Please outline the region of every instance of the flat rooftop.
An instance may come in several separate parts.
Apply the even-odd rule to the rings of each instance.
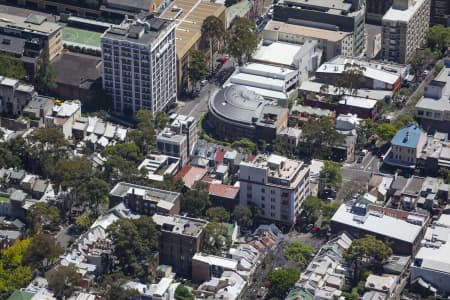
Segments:
[[[441,83],[441,87],[443,84],[442,92],[442,96],[438,99],[431,98],[427,97],[422,97],[416,105],[416,109],[433,110],[450,112],[450,67],[444,67],[432,83],[434,82]]]
[[[290,24],[285,22],[270,20],[263,31],[276,31],[288,34],[299,35],[306,37],[318,39],[327,40],[332,42],[336,42],[340,41],[344,38],[352,34],[352,32],[338,31],[329,30],[311,27],[293,24]]]
[[[294,61],[303,46],[302,45],[286,43],[278,42],[274,42],[269,45],[261,45],[255,52],[252,56],[252,60],[259,61],[270,63],[279,64],[290,66],[294,64]]]
[[[202,232],[204,228],[208,223],[206,220],[190,218],[182,216],[169,216],[156,214],[152,216],[153,220],[157,225],[161,227],[162,231],[172,232],[172,233],[189,236],[197,237]]]
[[[41,35],[51,35],[60,29],[60,25],[56,23],[47,21],[47,17],[41,15],[35,14],[31,14],[27,17],[23,17],[16,15],[8,14],[4,13],[0,13],[0,28],[2,28],[14,30],[18,30]]]
[[[165,19],[174,20],[177,28],[176,31],[176,52],[179,59],[183,58],[193,46],[201,37],[201,27],[205,19],[210,16],[220,17],[225,11],[225,6],[222,4],[217,4],[210,1],[202,0],[174,0],[160,17]]]
[[[124,182],[120,182],[110,191],[110,195],[118,197],[124,197],[129,194],[135,194],[140,195],[144,197],[149,197],[153,200],[160,200],[170,202],[172,203],[176,201],[180,195],[179,193],[170,191],[164,190],[143,186],[133,184]]]
[[[422,226],[410,223],[404,220],[381,214],[372,214],[369,212],[364,222],[361,222],[360,216],[351,212],[351,206],[344,204],[342,204],[333,216],[331,220],[333,222],[344,224],[355,228],[403,241],[410,243],[414,242],[420,233]]]
[[[301,161],[289,159],[285,157],[273,154],[269,156],[262,154],[258,154],[252,162],[242,162],[241,165],[245,165],[268,170],[268,177],[278,178],[284,180],[291,180],[295,177],[298,172],[297,170],[303,166],[303,162]]]
[[[323,11],[332,14],[345,14],[350,12],[352,4],[344,0],[283,0],[278,3],[283,3],[287,5],[290,5],[303,8],[303,9]]]
[[[194,260],[202,262],[207,264],[211,266],[219,266],[225,269],[232,270],[237,270],[238,262],[238,261],[233,259],[221,257],[219,256],[210,255],[203,253],[197,253],[193,256],[192,260]]]
[[[408,22],[414,15],[423,4],[426,0],[416,0],[414,4],[414,5],[409,6],[408,9],[403,10],[401,9],[394,8],[394,6],[391,6],[391,7],[382,18],[382,21],[393,21],[393,22],[397,21],[404,22]]]

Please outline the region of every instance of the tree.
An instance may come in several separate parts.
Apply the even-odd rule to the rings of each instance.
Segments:
[[[279,269],[270,273],[269,278],[270,285],[269,286],[269,292],[271,297],[275,297],[279,299],[284,299],[287,295],[289,290],[292,288],[299,278],[299,274],[297,270],[293,269]]]
[[[192,300],[196,299],[194,297],[186,286],[182,284],[179,284],[176,289],[175,291],[175,295],[174,296],[176,300]]]
[[[83,201],[88,203],[90,208],[92,208],[94,213],[94,217],[97,217],[99,213],[99,206],[107,206],[109,202],[109,194],[110,188],[107,182],[101,179],[95,177],[94,176],[77,187],[77,193],[79,200]]]
[[[55,78],[55,74],[52,66],[50,62],[48,54],[44,52],[35,81],[35,85],[39,93],[46,94],[47,94],[52,91],[56,88]]]
[[[50,235],[46,234],[36,234],[33,238],[29,246],[24,254],[24,260],[26,263],[38,268],[46,265],[50,262],[54,261],[61,254],[63,250],[54,237]]]
[[[351,95],[356,95],[361,84],[362,84],[365,67],[355,63],[351,64],[347,62],[344,67],[344,70],[339,78],[336,82],[335,87],[336,85],[336,92],[343,94],[347,93]]]
[[[390,123],[382,123],[376,125],[376,132],[380,139],[384,141],[390,141],[395,135],[397,131],[397,129],[394,124]]]
[[[156,114],[155,119],[155,124],[157,129],[161,130],[165,128],[169,121],[169,117],[166,113],[162,111],[158,111]]]
[[[156,142],[156,132],[154,127],[155,123],[152,111],[148,110],[139,110],[136,114],[137,125],[136,129],[131,131],[128,136],[139,148],[142,154],[146,154],[151,151],[154,146]],[[163,121],[160,116],[158,121],[158,115],[156,121],[157,125],[163,123],[160,121]]]
[[[392,123],[392,124],[397,130],[402,128],[414,122],[414,119],[412,115],[410,114],[402,114],[398,116],[397,117]]]
[[[206,215],[209,221],[211,221],[223,223],[225,222],[226,223],[230,221],[230,215],[228,211],[225,208],[221,207],[211,207],[206,211]]]
[[[297,263],[300,269],[301,269],[305,268],[313,251],[313,249],[311,245],[302,243],[298,241],[294,241],[288,246],[285,252],[285,257],[288,259]]]
[[[53,172],[52,179],[56,186],[61,186],[65,190],[70,187],[76,187],[80,184],[92,176],[93,170],[91,163],[87,159],[83,157],[76,157],[73,159],[61,160],[57,162]]]
[[[201,29],[202,35],[208,40],[210,51],[210,59],[211,59],[210,63],[211,73],[213,72],[214,68],[214,44],[216,43],[220,44],[220,40],[224,37],[224,25],[221,19],[217,17],[213,16],[208,16],[203,22]]]
[[[205,253],[215,255],[220,255],[227,242],[226,239],[228,231],[226,226],[222,224],[215,222],[211,222],[206,225],[204,229],[204,242],[202,251]]]
[[[45,152],[50,152],[54,153],[62,149],[60,148],[64,148],[69,144],[65,138],[64,134],[60,131],[56,129],[52,128],[38,128],[33,130],[33,131],[30,135],[29,139],[34,145],[38,149],[40,156]]]
[[[333,123],[330,119],[325,118],[321,118],[317,120],[310,118],[304,125],[302,129],[302,144],[306,146],[301,149],[306,151],[309,156],[316,157],[321,157],[328,158],[332,153],[331,151],[332,147],[342,142],[344,138],[335,130]]]
[[[207,191],[196,189],[192,189],[183,194],[181,201],[181,210],[186,213],[190,215],[195,217],[199,217],[203,216],[205,211],[210,205],[209,196]]]
[[[0,57],[0,75],[6,77],[13,78],[21,80],[26,78],[27,74],[26,70],[22,61],[21,60],[16,58],[11,55],[5,54],[1,54]]]
[[[441,24],[430,27],[427,33],[427,42],[428,46],[434,51],[439,49],[443,54],[450,45],[450,28],[445,27]]]
[[[450,170],[444,167],[440,167],[438,171],[438,176],[442,178],[446,184],[449,184],[450,182]]]
[[[253,53],[256,49],[260,40],[256,31],[256,26],[254,22],[246,18],[241,17],[234,20],[231,25],[229,29],[226,31],[225,36],[226,50],[227,48],[228,53],[238,60],[238,64],[242,65],[244,57],[248,59]]]
[[[76,218],[75,223],[78,227],[85,230],[89,228],[92,224],[93,223],[93,219],[90,217],[88,213],[83,213],[83,214]]]
[[[54,291],[56,296],[63,298],[70,297],[76,289],[82,282],[82,276],[77,272],[77,268],[73,265],[67,266],[62,266],[60,265],[47,273],[46,277],[48,281],[48,285],[50,289]]]
[[[27,222],[30,228],[34,232],[39,232],[43,228],[48,228],[53,230],[56,229],[60,222],[60,210],[56,207],[48,204],[44,202],[38,202],[33,204],[27,212]]]
[[[198,82],[204,79],[208,74],[208,66],[206,61],[205,54],[200,50],[191,49],[189,53],[188,74],[189,79],[193,89],[197,83]]]
[[[314,223],[320,218],[322,205],[322,201],[318,198],[310,195],[311,196],[307,196],[303,202],[302,207],[302,211],[301,215],[306,218],[307,223]]]
[[[372,138],[376,132],[376,125],[372,120],[368,119],[360,122],[356,128],[357,132],[357,148],[360,149],[365,147],[369,142],[373,142],[374,140]]]
[[[414,73],[416,77],[420,76],[422,71],[425,69],[437,59],[437,54],[434,52],[429,48],[424,48],[426,49],[417,49],[415,54],[409,63],[410,63],[412,71],[412,73]]]
[[[325,161],[324,164],[323,168],[321,170],[319,175],[320,181],[323,187],[328,188],[338,188],[342,182],[342,177],[340,171],[340,164],[335,162],[329,161]]]
[[[3,264],[4,265],[8,267],[15,267],[19,266],[23,264],[24,260],[23,258],[25,253],[30,245],[31,241],[31,237],[27,239],[21,240],[16,240],[10,247],[5,249],[1,251],[1,260]]]
[[[247,228],[252,226],[253,224],[253,216],[251,210],[247,207],[240,204],[239,204],[234,208],[233,215],[239,225]]]
[[[143,156],[138,147],[135,143],[131,142],[132,143],[124,143],[106,147],[103,151],[102,154],[106,157],[108,158],[114,156],[120,157],[126,160],[126,161],[130,161],[136,164],[136,165],[142,161],[144,157]]]
[[[338,193],[337,192],[336,200],[341,201],[339,202],[351,200],[355,195],[365,193],[367,190],[367,181],[361,180],[354,180],[352,181],[348,181],[343,183]]]
[[[369,266],[379,265],[390,256],[392,255],[392,249],[387,244],[380,240],[377,240],[374,236],[366,235],[365,237],[358,239],[353,240],[351,245],[346,254],[347,259],[352,263],[354,271],[354,278],[355,282],[358,282],[361,276],[360,268],[362,263]]]
[[[145,270],[143,267],[143,263],[149,262],[152,257],[153,253],[159,249],[159,239],[160,233],[151,217],[145,216],[141,216],[138,220],[120,219],[107,228],[108,235],[110,235],[114,245],[114,255],[116,256],[125,275],[129,275],[139,277],[145,276]]]
[[[256,153],[257,151],[257,144],[250,140],[246,138],[244,138],[233,142],[231,145],[231,147],[235,149],[239,149],[249,153]]]

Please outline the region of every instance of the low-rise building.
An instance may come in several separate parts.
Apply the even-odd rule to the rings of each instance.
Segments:
[[[449,102],[450,94],[450,65],[448,65],[441,70],[434,80],[433,80],[425,87],[423,96],[417,103],[414,110],[416,118],[418,118],[421,125],[425,130],[432,132],[436,130],[450,134],[450,100]]]
[[[160,262],[172,266],[174,270],[178,275],[190,278],[193,273],[193,258],[195,254],[201,251],[203,244],[204,229],[208,222],[204,220],[191,218],[180,216],[166,216],[158,214],[153,215],[153,220],[161,230],[160,247]]]
[[[290,153],[295,153],[298,151],[298,147],[300,142],[302,131],[303,130],[291,127],[287,127],[282,130],[278,135],[278,137],[280,141],[284,148],[285,149]]]
[[[19,116],[22,112],[25,107],[29,104],[29,102],[38,97],[37,93],[32,85],[27,84],[23,83],[18,80],[11,78],[0,76],[0,113],[7,115],[15,116]]]
[[[218,207],[222,207],[226,209],[230,212],[232,212],[237,204],[239,204],[239,192],[240,188],[238,186],[234,186],[222,184],[210,184],[208,191],[210,201],[212,206]]]
[[[247,281],[241,277],[238,273],[231,271],[224,271],[219,278],[211,278],[211,280],[206,281],[201,284],[195,292],[196,296],[196,299],[219,299],[236,300],[241,299],[242,295],[247,287]]]
[[[60,130],[64,135],[65,139],[72,139],[72,130],[73,126],[77,119],[81,118],[81,103],[77,99],[72,101],[66,101],[62,103],[56,103],[53,107],[51,115],[47,115],[44,120],[44,124],[46,128],[54,128]]]
[[[207,169],[199,167],[188,165],[184,167],[175,175],[175,179],[180,179],[184,182],[184,186],[188,189],[192,189],[196,183],[200,181],[205,177],[207,173]]]
[[[332,218],[330,226],[331,230],[336,233],[345,231],[356,237],[362,237],[368,234],[373,235],[377,238],[383,240],[389,240],[394,253],[410,255],[416,253],[420,246],[420,242],[424,236],[429,217],[425,215],[371,205],[359,202],[357,202],[351,205],[343,204],[340,206]]]
[[[240,203],[245,206],[256,205],[261,211],[261,217],[285,226],[291,226],[296,223],[301,204],[306,197],[310,194],[309,173],[309,167],[301,161],[294,160],[273,154],[269,156],[263,155],[258,156],[251,162],[242,162],[240,165],[240,173],[239,177],[240,185]]]
[[[164,181],[164,176],[169,175],[175,175],[178,171],[180,167],[180,161],[178,158],[165,155],[154,154],[150,154],[147,158],[143,160],[141,164],[138,166],[138,170],[147,170],[147,178],[153,181]]]
[[[123,182],[119,182],[110,192],[110,205],[115,206],[120,203],[124,203],[125,206],[134,212],[145,215],[152,215],[158,213],[171,215],[178,214],[180,210],[180,201],[181,195],[178,193],[134,184]]]

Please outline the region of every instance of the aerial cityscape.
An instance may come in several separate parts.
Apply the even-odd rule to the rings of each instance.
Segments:
[[[417,300],[450,299],[450,0],[0,0],[0,300]]]

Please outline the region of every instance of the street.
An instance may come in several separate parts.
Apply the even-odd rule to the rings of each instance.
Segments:
[[[189,99],[182,101],[177,102],[179,107],[177,111],[180,114],[194,117],[196,120],[200,119],[203,115],[207,113],[208,109],[208,101],[210,96],[214,94],[220,88],[214,84],[209,83],[204,86],[199,95],[193,99]]]
[[[341,169],[341,173],[344,181],[365,180],[369,180],[372,174],[380,173],[381,162],[379,158],[375,155],[370,152],[368,152],[360,163],[357,162],[357,160],[353,163],[349,164],[345,164]]]

